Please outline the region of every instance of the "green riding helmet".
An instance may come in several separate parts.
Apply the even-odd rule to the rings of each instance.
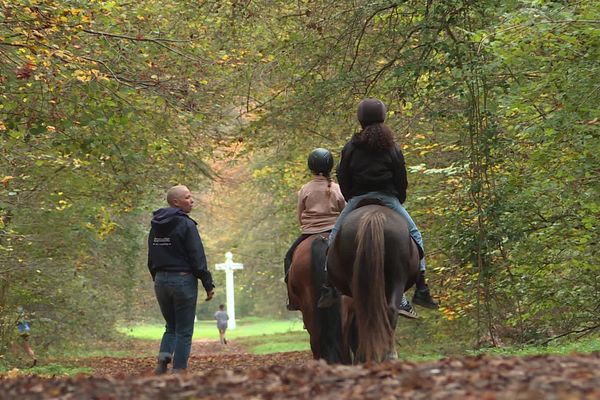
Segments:
[[[385,104],[381,100],[374,98],[368,98],[361,101],[358,106],[357,111],[357,118],[363,128],[371,124],[380,123],[384,122],[386,117],[387,111]]]
[[[333,157],[330,151],[326,149],[322,148],[317,148],[310,153],[308,159],[308,167],[312,172],[317,174],[321,173],[327,175],[331,172],[334,162]]]

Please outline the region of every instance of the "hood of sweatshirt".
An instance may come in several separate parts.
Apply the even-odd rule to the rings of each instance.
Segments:
[[[161,208],[153,212],[153,217],[151,221],[152,225],[163,226],[168,224],[177,216],[181,216],[188,217],[188,215],[179,208],[173,207],[168,207],[164,208]]]

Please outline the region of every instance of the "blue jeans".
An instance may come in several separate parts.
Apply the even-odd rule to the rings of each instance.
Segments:
[[[173,369],[183,369],[187,368],[191,347],[195,316],[198,291],[198,280],[193,274],[182,275],[178,273],[157,272],[154,285],[155,293],[163,316],[166,322],[165,330],[160,346],[159,359],[173,358]]]
[[[382,204],[399,213],[407,222],[410,236],[420,245],[425,252],[422,236],[416,225],[408,213],[401,204],[397,197],[379,192],[371,192],[358,196],[352,197],[347,203],[347,204],[338,217],[334,226],[329,236],[329,245],[333,244],[333,240],[337,234],[343,221],[348,214],[355,209],[361,200],[366,199],[376,199],[382,202]],[[420,261],[420,270],[425,272],[426,266],[424,256]]]

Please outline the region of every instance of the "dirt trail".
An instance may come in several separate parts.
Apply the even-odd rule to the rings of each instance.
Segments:
[[[295,365],[301,365],[312,359],[310,352],[300,352],[278,353],[266,355],[257,355],[249,354],[234,342],[230,341],[228,345],[221,345],[217,342],[211,341],[193,341],[192,352],[190,356],[188,373],[192,374],[199,373],[221,368],[230,370],[256,368],[262,366],[274,364],[290,366]],[[94,376],[128,377],[152,375],[156,364],[156,356],[140,358],[120,358],[102,357],[85,359],[80,365],[92,367]],[[157,343],[151,343],[151,353],[158,350]]]
[[[206,342],[195,342],[188,374],[153,377],[154,357],[138,359],[124,358],[104,358],[88,359],[83,363],[94,368],[94,375],[71,378],[42,379],[37,377],[0,378],[0,399],[85,399],[194,399],[198,398],[215,399],[393,399],[397,398],[430,399],[600,399],[600,351],[589,355],[510,357],[456,357],[433,362],[418,363],[402,361],[389,362],[377,365],[349,366],[330,366],[322,362],[313,361],[307,352],[282,353],[260,356],[247,354],[233,343],[227,346]]]

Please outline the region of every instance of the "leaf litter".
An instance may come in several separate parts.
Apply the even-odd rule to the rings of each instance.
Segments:
[[[402,398],[421,399],[499,399],[522,400],[545,399],[600,399],[600,351],[586,355],[574,354],[566,356],[550,355],[500,357],[487,355],[454,357],[435,361],[418,363],[400,360],[382,363],[353,366],[329,365],[322,361],[313,361],[309,352],[294,352],[259,355],[248,354],[234,344],[224,349],[211,343],[199,343],[195,342],[187,374],[154,376],[153,372],[155,361],[154,357],[134,358],[105,357],[79,360],[80,364],[92,367],[94,374],[66,378],[62,377],[46,378],[35,376],[0,377],[0,399],[141,399],[367,399],[381,400]]]

